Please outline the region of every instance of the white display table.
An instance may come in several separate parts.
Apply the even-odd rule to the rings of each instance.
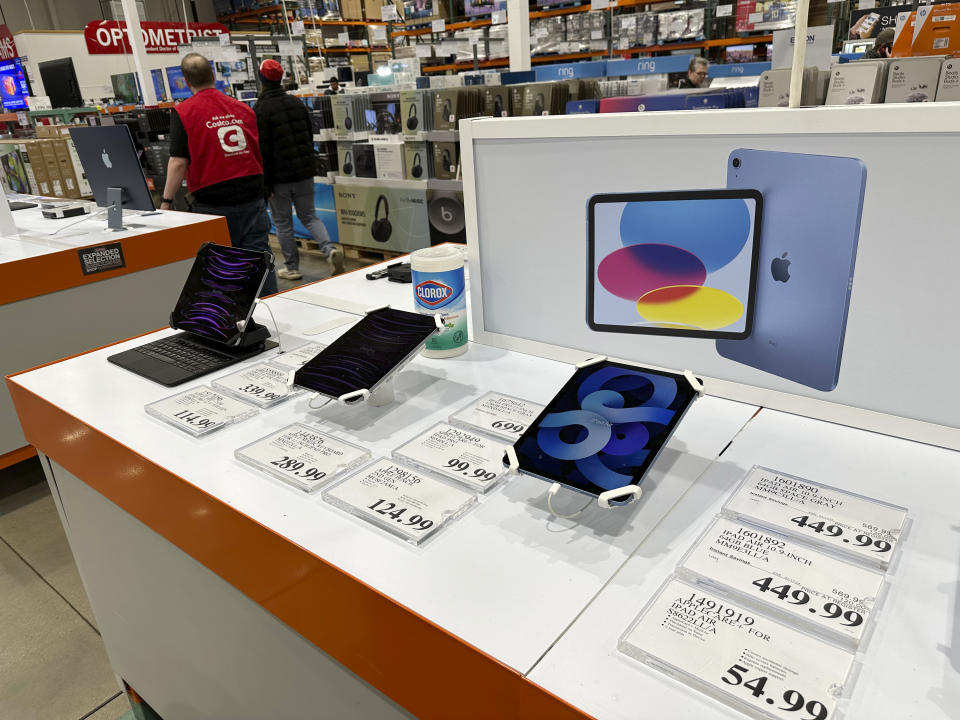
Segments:
[[[0,238],[0,326],[4,334],[0,356],[0,375],[6,375],[84,351],[165,325],[197,249],[205,242],[230,244],[226,224],[221,218],[185,213],[165,212],[144,216],[137,213],[124,213],[128,231],[107,232],[105,215],[53,220],[42,218],[39,207],[16,211],[12,215],[21,233],[19,238]],[[6,389],[0,391],[0,468],[30,456],[33,452],[24,439]],[[85,275],[78,251],[119,242],[125,267]]]

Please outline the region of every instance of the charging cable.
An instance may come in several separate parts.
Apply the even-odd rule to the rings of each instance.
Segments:
[[[109,211],[111,208],[104,208],[95,212],[87,214],[79,220],[60,227],[55,231],[49,234],[50,236],[54,236],[61,232],[61,231],[72,227]]]
[[[315,393],[308,403],[308,407],[311,409],[317,410],[321,409],[326,406],[330,402],[332,398],[327,397],[324,403],[318,406],[313,404],[315,400],[319,397],[321,397],[320,393]]]
[[[278,355],[284,353],[285,351],[282,347],[282,343],[278,325],[274,315],[270,306],[265,303],[262,299],[258,298],[255,304],[256,307],[263,306],[268,312],[274,325],[275,334],[277,339],[278,347]]]
[[[593,500],[589,500],[582,508],[570,514],[562,514],[557,512],[553,506],[553,498],[563,486],[559,483],[555,483],[549,488],[547,499],[547,505],[550,512],[553,516],[562,519],[570,519],[578,516],[592,504]]]

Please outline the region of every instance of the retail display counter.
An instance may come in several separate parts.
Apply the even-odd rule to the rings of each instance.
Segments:
[[[58,220],[44,219],[38,207],[15,211],[13,216],[21,235],[17,238],[0,238],[0,326],[5,334],[0,374],[7,375],[165,325],[196,251],[205,242],[230,244],[225,221],[216,217],[167,212],[150,215],[124,213],[128,231],[108,232],[104,215]],[[0,468],[29,456],[30,452],[5,388],[0,394]],[[106,254],[98,257],[91,253],[106,245]]]

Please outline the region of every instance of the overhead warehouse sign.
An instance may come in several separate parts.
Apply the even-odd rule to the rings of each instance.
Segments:
[[[186,45],[195,37],[210,37],[229,33],[227,27],[219,23],[196,23],[154,22],[140,22],[146,53],[167,53],[176,54],[180,45]],[[130,54],[131,50],[125,21],[105,20],[92,21],[86,25],[84,32],[87,47],[89,54]]]

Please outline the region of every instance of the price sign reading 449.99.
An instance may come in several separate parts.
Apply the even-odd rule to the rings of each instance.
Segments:
[[[396,450],[394,456],[413,465],[442,475],[476,490],[485,492],[495,485],[504,472],[503,459],[505,446],[503,442],[494,440],[477,433],[444,423],[440,423]]]
[[[736,603],[675,578],[670,578],[620,640],[619,650],[629,656],[649,664],[743,711],[775,720],[831,720],[852,668],[854,653],[758,614]]]
[[[414,544],[418,545],[476,502],[476,495],[472,492],[451,485],[407,465],[385,459],[381,459],[323,491],[323,500]]]
[[[724,506],[722,514],[735,518],[744,519],[811,542],[823,545],[856,561],[883,569],[887,568],[907,524],[907,509],[832,487],[755,465]]]

